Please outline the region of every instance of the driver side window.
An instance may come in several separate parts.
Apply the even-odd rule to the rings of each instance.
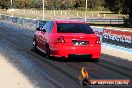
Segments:
[[[45,29],[47,33],[51,33],[53,26],[53,21],[50,21],[46,23],[43,27],[43,29]]]
[[[45,29],[47,33],[47,30],[48,22],[43,26],[42,30],[44,30]]]

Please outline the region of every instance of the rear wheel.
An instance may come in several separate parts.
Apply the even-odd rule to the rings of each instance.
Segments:
[[[99,62],[99,58],[93,58],[92,60],[95,62]]]

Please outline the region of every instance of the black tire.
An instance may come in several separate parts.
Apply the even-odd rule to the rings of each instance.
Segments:
[[[87,85],[86,80],[82,79],[80,82],[80,83],[82,87],[86,87]]]
[[[95,61],[93,62],[99,62],[99,58],[92,59]]]
[[[49,46],[46,46],[45,54],[45,58],[50,58],[50,50]]]
[[[37,50],[37,44],[35,39],[34,38],[33,43],[32,51],[36,52]]]

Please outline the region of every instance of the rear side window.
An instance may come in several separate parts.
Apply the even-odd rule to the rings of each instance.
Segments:
[[[57,23],[57,33],[80,33],[93,34],[94,33],[92,29],[88,24],[74,23]]]

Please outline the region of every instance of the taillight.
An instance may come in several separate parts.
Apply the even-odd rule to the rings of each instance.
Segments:
[[[57,43],[65,43],[64,37],[62,36],[61,36],[57,39]]]
[[[99,37],[97,37],[96,42],[96,44],[100,44],[101,42]]]

